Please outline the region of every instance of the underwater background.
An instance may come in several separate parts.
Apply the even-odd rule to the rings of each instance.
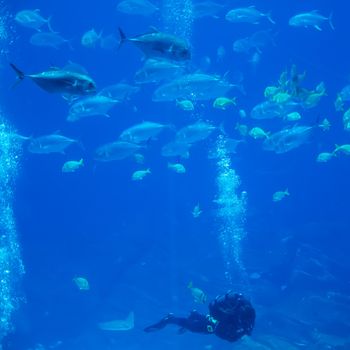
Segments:
[[[0,38],[1,42],[1,84],[0,177],[1,199],[0,332],[3,350],[46,349],[279,349],[350,349],[350,272],[349,243],[350,153],[333,151],[336,145],[350,144],[343,115],[350,106],[343,93],[344,111],[336,110],[334,103],[344,87],[350,84],[349,8],[345,1],[285,0],[222,1],[217,14],[196,18],[191,0],[165,0],[153,3],[158,8],[151,15],[138,15],[117,11],[117,1],[75,1],[14,0],[1,2]],[[118,26],[130,37],[149,32],[151,27],[183,37],[191,44],[192,56],[186,67],[188,73],[204,72],[222,77],[241,87],[227,93],[227,97],[237,97],[236,105],[223,110],[213,107],[213,99],[194,101],[195,107],[192,111],[180,109],[176,102],[155,102],[151,97],[159,84],[135,84],[134,75],[144,64],[143,54],[130,41],[119,46]],[[12,88],[17,76],[8,63],[12,63],[28,74],[41,72],[51,67],[64,67],[69,61],[80,64],[94,78],[98,90],[120,82],[139,87],[138,91],[121,101],[109,112],[110,117],[90,117],[73,123],[66,121],[70,104],[60,96],[43,91],[29,78]],[[170,312],[186,316],[192,308],[206,314],[208,302],[228,290],[243,292],[251,301],[258,313],[253,335],[233,344],[212,336],[187,333],[178,335],[174,326],[149,335],[142,329]],[[327,91],[313,108],[300,108],[301,120],[292,123],[281,118],[253,119],[250,111],[265,99],[265,87],[277,84],[282,72],[291,70],[294,65],[300,73],[307,72],[301,84],[310,90],[323,81]],[[133,157],[109,162],[99,162],[94,159],[95,148],[118,139],[123,130],[147,120],[172,126],[143,146],[144,164],[139,164]],[[284,128],[302,125],[313,127],[308,139],[293,149],[278,153],[262,149],[263,140],[240,134],[237,123],[262,128],[272,134]],[[217,128],[207,138],[192,145],[189,157],[165,158],[161,153],[162,147],[173,139],[176,131],[199,120],[208,121]],[[36,30],[22,26],[15,20],[16,12],[38,9],[44,18],[52,17],[50,24],[66,41],[58,48],[35,46],[29,40]],[[58,133],[79,141],[61,154],[39,154],[28,152],[27,141],[18,141],[14,134],[32,138]],[[272,16],[275,25],[264,17],[259,24],[231,23],[224,16],[230,9],[251,5]],[[315,10],[328,17],[331,13],[334,31],[326,20],[321,29],[292,27],[287,23],[294,14]],[[261,48],[244,53],[233,51],[233,42],[262,30],[270,36]],[[103,37],[114,35],[111,46],[88,48],[81,45],[81,36],[93,27]],[[131,329],[116,332],[99,329],[100,322],[126,319],[132,311],[136,321]],[[63,162],[82,159],[85,166],[73,173],[62,173]],[[188,286],[190,281],[207,295],[207,304],[196,303]],[[242,140],[233,154],[225,150],[224,137]],[[168,169],[168,161],[182,163],[187,170],[183,175]],[[134,171],[149,168],[152,172],[140,181],[132,181]],[[89,290],[79,289],[74,280],[78,276],[89,282]],[[334,152],[328,162],[316,161],[320,152]],[[289,194],[279,201],[273,201],[273,193],[288,189]],[[331,125],[328,131],[317,127],[325,117]],[[214,160],[207,156],[212,149],[218,153]],[[195,206],[200,209],[200,216],[193,215]]]

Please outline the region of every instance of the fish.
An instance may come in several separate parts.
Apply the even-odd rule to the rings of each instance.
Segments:
[[[219,97],[215,99],[213,103],[213,107],[217,109],[225,110],[231,106],[236,106],[236,98]]]
[[[186,169],[184,165],[180,163],[174,163],[168,162],[168,169],[169,169],[179,174],[183,174],[186,173]]]
[[[195,109],[195,107],[192,101],[188,100],[176,100],[176,106],[183,110],[184,111],[194,111]]]
[[[253,127],[249,132],[249,134],[252,138],[257,139],[264,139],[269,137],[269,133],[265,132],[262,128],[258,127]]]
[[[30,41],[31,44],[36,46],[45,47],[50,47],[55,49],[59,49],[62,45],[66,44],[72,49],[71,45],[69,40],[63,38],[62,36],[55,32],[39,32],[31,36]]]
[[[69,114],[66,121],[73,122],[80,120],[85,117],[96,116],[103,116],[110,117],[108,113],[110,109],[120,102],[119,101],[105,96],[99,95],[92,95],[94,96],[89,96],[81,99],[76,102],[71,106],[69,110]]]
[[[196,287],[194,287],[192,282],[189,282],[188,287],[190,289],[195,302],[198,303],[206,303],[207,299],[207,295],[200,289]]]
[[[112,99],[117,100],[121,102],[126,100],[130,98],[133,95],[139,92],[140,88],[137,86],[135,86],[124,83],[121,83],[123,82],[112,85],[110,85],[102,89],[98,94],[104,96],[108,97]]]
[[[325,22],[329,21],[328,22],[332,30],[335,30],[332,20],[332,12],[329,17],[326,17],[320,14],[318,10],[314,10],[312,11],[298,14],[294,16],[289,19],[289,25],[292,26],[296,27],[313,28],[319,31],[322,31],[321,25]]]
[[[271,14],[269,13],[265,14],[256,9],[254,5],[252,6],[233,9],[228,12],[225,17],[226,20],[233,23],[244,23],[259,24],[262,18],[266,18],[273,24],[275,24],[275,21],[271,18]]]
[[[264,140],[263,147],[266,150],[273,151],[278,154],[285,153],[300,146],[306,142],[307,142],[309,138],[314,127],[310,126],[294,126],[291,128],[285,128],[280,131],[270,135]]]
[[[124,33],[121,28],[119,28],[120,40],[120,46],[126,42],[131,42],[142,51],[147,58],[163,58],[176,61],[186,61],[191,59],[191,50],[189,45],[187,41],[181,38],[174,35],[162,32],[155,31],[137,36],[128,38]]]
[[[327,152],[321,152],[323,153],[319,153],[316,159],[317,162],[323,163],[327,162],[334,157],[334,153],[332,152],[333,153]]]
[[[123,141],[117,141],[108,143],[101,146],[96,149],[94,157],[95,160],[103,162],[107,162],[117,160],[121,160],[126,158],[141,150],[141,149],[145,147],[132,143]]]
[[[278,191],[273,194],[273,201],[276,202],[280,201],[285,198],[285,197],[290,195],[289,191],[288,190],[287,188],[286,190],[282,191]]]
[[[87,279],[83,277],[77,277],[73,278],[73,281],[79,289],[79,290],[83,290],[85,291],[90,290],[90,286],[89,283]]]
[[[165,157],[178,157],[189,158],[189,150],[191,146],[191,144],[180,142],[173,141],[163,146],[161,151],[161,155]]]
[[[67,173],[75,172],[79,169],[84,166],[84,162],[83,159],[78,160],[80,161],[68,161],[63,164],[62,168],[62,172]]]
[[[64,136],[57,133],[53,133],[55,134],[46,135],[39,137],[35,138],[31,138],[31,139],[28,145],[28,151],[32,153],[40,154],[59,153],[64,153],[65,149],[73,144],[78,143],[78,141]]]
[[[119,2],[116,9],[120,12],[131,15],[135,15],[150,16],[154,14],[155,12],[159,11],[159,8],[151,2],[147,0],[124,0],[120,2]]]
[[[218,3],[209,0],[205,0],[207,1],[194,2],[192,8],[193,17],[196,19],[207,17],[219,18],[217,14],[225,8],[222,4]]]
[[[135,181],[140,181],[144,179],[147,175],[151,174],[151,170],[149,168],[145,170],[141,170],[135,171],[132,175],[132,180]]]
[[[182,65],[165,59],[159,59],[151,58],[146,60],[142,68],[135,73],[134,79],[137,84],[154,83],[159,83],[165,80],[170,80],[175,78],[183,74],[186,68]]]
[[[92,29],[84,33],[81,39],[81,45],[87,48],[95,48],[99,40],[101,39],[102,35],[102,30],[98,35],[94,28],[92,28]]]
[[[267,100],[255,106],[252,110],[250,114],[252,119],[264,119],[283,118],[290,113],[294,111],[294,109],[299,105],[293,101],[289,101],[285,103],[281,104],[275,102],[271,100]]]
[[[10,66],[13,68],[17,75],[18,82],[22,81],[24,78],[28,77],[44,90],[50,93],[63,93],[73,95],[83,95],[90,94],[96,92],[96,85],[94,81],[87,75],[80,73],[64,69],[51,69],[40,73],[28,75],[19,70],[14,64],[10,63]]]
[[[202,210],[200,208],[199,203],[193,208],[192,213],[193,218],[197,218],[202,214]]]
[[[50,31],[54,32],[53,31],[51,27],[51,17],[50,17],[46,19],[45,18],[41,16],[39,8],[34,10],[22,10],[15,14],[15,21],[19,24],[25,27],[34,29],[38,31],[41,31],[41,27],[45,25],[47,25]]]
[[[134,313],[132,310],[127,317],[126,319],[120,320],[115,320],[106,322],[102,322],[98,324],[98,325],[101,330],[112,331],[125,331],[130,330],[134,328]]]
[[[171,101],[182,100],[201,101],[213,99],[224,95],[237,86],[228,82],[219,76],[200,73],[194,73],[185,75],[168,83],[166,83],[158,87],[153,94],[152,99],[154,102]]]
[[[179,130],[176,134],[176,142],[182,143],[186,143],[191,144],[205,139],[215,130],[217,130],[217,127],[216,127],[211,124],[200,120],[196,122],[196,123],[188,125]]]
[[[135,125],[123,131],[119,137],[119,139],[125,141],[138,144],[149,140],[155,137],[166,128],[172,128],[172,126],[158,123],[154,122],[145,121]]]

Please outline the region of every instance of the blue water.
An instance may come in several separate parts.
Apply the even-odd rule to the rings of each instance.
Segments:
[[[15,295],[14,308],[4,331],[3,348],[8,350],[41,349],[256,349],[296,349],[350,349],[350,293],[349,227],[350,169],[348,156],[339,156],[324,164],[315,162],[318,153],[334,149],[334,144],[349,144],[349,133],[343,129],[342,114],[334,109],[335,96],[350,80],[349,7],[344,1],[250,1],[260,9],[271,12],[276,26],[264,19],[260,25],[234,24],[225,21],[224,16],[229,9],[248,5],[243,1],[232,2],[215,18],[192,20],[188,12],[183,23],[162,12],[150,17],[133,16],[116,12],[116,1],[16,1],[3,1],[8,37],[1,61],[1,115],[19,134],[34,137],[58,131],[81,142],[85,147],[72,146],[65,154],[40,155],[8,148],[1,142],[2,157],[11,157],[16,152],[21,155],[10,166],[18,171],[16,181],[4,183],[10,192],[5,199],[13,209],[13,235],[3,244],[18,243],[25,274],[17,260],[12,262],[13,278],[9,292]],[[29,80],[10,90],[16,76],[7,63],[13,62],[26,73],[40,72],[51,66],[64,66],[69,60],[81,64],[95,80],[99,89],[122,81],[132,84],[135,72],[142,67],[142,53],[128,42],[118,50],[87,49],[81,46],[80,38],[90,28],[117,36],[117,26],[131,36],[146,32],[150,26],[174,31],[180,28],[190,42],[193,50],[192,71],[198,69],[206,55],[212,62],[208,72],[231,78],[239,71],[243,74],[245,95],[237,92],[238,107],[225,112],[214,109],[207,102],[197,115],[182,111],[172,103],[151,102],[155,85],[142,85],[141,91],[111,111],[111,118],[88,118],[78,123],[67,123],[68,105],[59,95],[46,93]],[[93,152],[99,145],[116,140],[122,130],[144,120],[152,120],[180,128],[200,118],[224,125],[229,137],[239,137],[234,128],[237,121],[277,132],[279,123],[239,119],[238,108],[250,110],[264,99],[263,93],[266,86],[275,84],[283,70],[290,69],[292,64],[307,74],[303,84],[311,89],[323,80],[327,93],[316,108],[304,111],[302,125],[314,125],[326,117],[333,124],[328,132],[314,131],[309,142],[290,152],[279,154],[262,150],[261,142],[248,138],[233,157],[225,155],[232,176],[223,188],[217,185],[223,170],[217,160],[208,160],[208,149],[218,147],[217,133],[192,147],[190,158],[182,161],[187,171],[183,176],[167,170],[167,159],[160,155],[161,147],[172,139],[171,131],[164,132],[144,150],[145,164],[140,167],[132,158],[103,164],[93,161]],[[209,300],[230,289],[243,292],[252,301],[257,313],[256,325],[252,338],[233,345],[215,337],[188,333],[177,335],[175,328],[169,327],[161,332],[146,334],[142,329],[170,312],[186,316],[193,307],[205,314],[208,305],[196,304],[187,286],[190,281],[206,293]],[[19,26],[12,18],[19,10],[39,8],[44,17],[52,16],[52,27],[71,42],[72,49],[67,45],[58,50],[33,46],[28,42],[34,30]],[[263,49],[260,62],[254,67],[248,62],[250,57],[232,52],[233,41],[269,27],[276,33],[275,43]],[[316,9],[326,16],[333,12],[334,31],[325,23],[322,31],[290,27],[287,22],[293,14]],[[116,332],[100,331],[98,322],[125,318],[131,310],[135,315],[135,326],[132,330]],[[65,161],[84,157],[85,167],[74,174],[63,174],[60,169]],[[225,191],[236,200],[236,212],[220,210],[216,202]],[[150,168],[153,174],[139,182],[131,181],[131,173],[141,168]],[[84,276],[90,284],[90,291],[80,291],[71,279]],[[272,202],[272,193],[289,188],[290,195],[279,203]],[[167,5],[181,12],[183,1],[165,0],[157,6]],[[227,51],[221,62],[217,63],[216,52],[220,45]],[[193,218],[192,211],[197,202],[203,212],[199,218]],[[1,209],[3,218],[9,206],[2,203]],[[242,198],[242,191],[247,191],[247,199]]]

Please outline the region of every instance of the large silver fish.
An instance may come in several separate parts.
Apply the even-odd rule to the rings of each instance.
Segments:
[[[130,156],[138,151],[144,147],[133,143],[122,141],[118,141],[110,143],[106,144],[96,149],[95,154],[95,160],[105,162],[116,160],[121,160]]]
[[[273,134],[266,138],[263,144],[264,151],[265,150],[273,151],[278,154],[285,153],[307,142],[311,134],[313,127],[311,126],[295,126],[291,128],[287,128]]]
[[[30,139],[30,142],[28,146],[28,151],[32,153],[42,154],[57,153],[64,153],[64,150],[71,145],[79,141],[64,136],[56,133],[57,134],[52,134]]]
[[[167,101],[184,100],[188,99],[193,101],[214,99],[220,96],[225,96],[225,94],[235,86],[218,76],[199,73],[195,73],[186,75],[158,87],[154,93],[152,98],[154,102]]]
[[[127,41],[131,42],[140,49],[144,53],[146,57],[153,57],[164,58],[177,61],[185,61],[191,59],[191,52],[190,47],[187,41],[181,38],[174,35],[162,32],[155,31],[130,38],[126,37],[123,31],[119,27],[120,39],[120,45]]]
[[[11,62],[10,65],[15,71],[17,75],[18,81],[22,81],[24,78],[28,77],[44,90],[51,93],[62,93],[72,95],[83,95],[93,93],[96,91],[96,86],[94,81],[88,76],[84,74],[77,72],[69,70],[64,69],[58,69],[54,68],[40,73],[27,75],[20,70],[13,64]]]

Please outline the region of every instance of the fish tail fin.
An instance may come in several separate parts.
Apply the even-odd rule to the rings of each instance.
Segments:
[[[52,27],[51,24],[52,16],[50,16],[47,20],[47,25],[49,30],[54,33],[55,32]]]
[[[285,190],[285,195],[289,196],[290,195],[289,190],[287,187]]]
[[[335,28],[333,22],[333,12],[331,12],[328,19],[329,24],[332,30],[335,31]]]
[[[119,26],[118,28],[120,39],[118,49],[118,51],[123,44],[124,44],[127,39],[127,37],[123,31]]]
[[[12,88],[13,88],[19,84],[25,77],[25,76],[24,72],[23,72],[17,68],[14,64],[10,63],[10,65],[15,72],[16,72],[17,78],[15,82],[12,86]]]

